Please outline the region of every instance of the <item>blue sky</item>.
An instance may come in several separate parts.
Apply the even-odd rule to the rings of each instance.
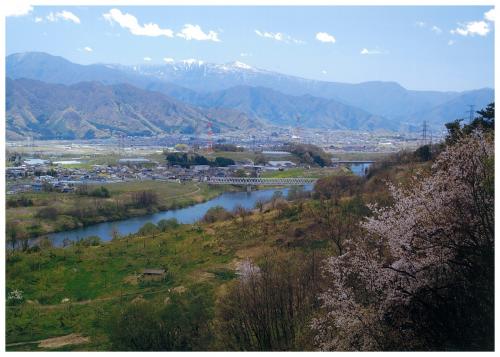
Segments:
[[[354,83],[373,80],[396,81],[408,89],[465,90],[494,86],[494,13],[491,6],[392,7],[342,6],[320,7],[193,7],[112,6],[64,7],[37,6],[20,11],[6,20],[6,53],[40,51],[62,56],[76,63],[119,63],[123,64],[158,63],[172,59],[177,61],[191,58],[217,63],[240,61],[256,67],[313,79]]]

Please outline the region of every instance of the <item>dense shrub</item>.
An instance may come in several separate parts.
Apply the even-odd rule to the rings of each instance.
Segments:
[[[96,236],[91,236],[84,238],[77,241],[76,245],[87,246],[97,246],[101,244],[102,242],[100,237]]]
[[[231,285],[228,292],[217,306],[216,317],[217,335],[220,347],[225,350],[268,351],[302,350],[311,348],[311,339],[307,338],[309,322],[316,303],[316,295],[319,290],[321,280],[318,257],[312,254],[308,256],[300,255],[291,258],[275,257],[266,257],[262,263],[257,266],[249,261],[243,261],[238,268],[238,280]]]
[[[313,197],[323,199],[337,199],[343,196],[350,196],[358,194],[361,190],[363,182],[363,178],[353,175],[341,175],[337,176],[331,176],[322,178],[317,181],[315,185],[314,190]]]
[[[290,152],[299,158],[300,162],[306,164],[323,167],[331,165],[331,155],[327,153],[319,147],[311,144],[304,144],[291,143],[284,145],[283,149]]]
[[[33,202],[32,199],[25,196],[20,196],[22,197],[13,198],[9,198],[7,201],[6,206],[7,208],[24,207],[28,207],[33,206]]]
[[[100,187],[93,190],[89,193],[89,196],[96,197],[104,198],[108,198],[110,197],[110,193],[108,189],[103,186]]]
[[[178,221],[174,218],[169,218],[171,219],[164,219],[160,220],[157,224],[157,227],[163,232],[168,231],[168,230],[177,228],[179,225]]]
[[[151,235],[157,234],[160,233],[160,229],[154,224],[151,222],[147,222],[139,229],[138,234],[142,236]]]
[[[44,207],[39,209],[36,215],[39,218],[43,219],[54,220],[56,219],[58,215],[58,211],[57,208],[53,207]]]
[[[223,157],[216,157],[214,161],[214,165],[218,167],[225,167],[236,164],[235,163],[235,161],[231,159]]]
[[[109,320],[109,330],[111,343],[114,350],[125,351],[174,351],[207,350],[211,340],[208,327],[211,316],[211,306],[213,299],[207,287],[188,291],[182,294],[173,294],[169,296],[169,301],[166,305],[162,302],[148,301],[140,301],[132,302],[114,312]]]
[[[214,206],[216,207],[211,207],[205,214],[202,219],[203,222],[209,223],[213,223],[217,221],[222,221],[227,220],[233,218],[233,214],[232,214],[222,207],[220,206]]]

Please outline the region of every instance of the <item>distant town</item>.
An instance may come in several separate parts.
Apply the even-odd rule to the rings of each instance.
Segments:
[[[299,167],[307,169],[311,166],[292,159],[292,153],[280,149],[288,142],[308,144],[314,142],[326,152],[331,154],[331,161],[326,166],[338,166],[340,161],[336,154],[341,153],[357,153],[362,158],[374,153],[388,153],[418,146],[419,137],[415,136],[390,133],[376,134],[365,132],[349,132],[306,130],[299,131],[295,128],[290,130],[276,131],[267,136],[260,133],[237,132],[232,135],[201,137],[191,137],[187,135],[172,135],[151,138],[137,137],[121,137],[104,140],[82,141],[36,141],[32,139],[7,143],[8,163],[6,170],[7,194],[23,192],[38,192],[52,190],[63,192],[72,192],[80,185],[87,185],[150,180],[177,182],[181,183],[186,181],[205,182],[210,177],[234,177],[240,176],[260,177],[264,172],[282,171]],[[247,151],[262,156],[259,162],[243,155],[238,159],[212,164],[177,165],[164,160],[164,156],[170,153],[197,152],[211,154],[212,146],[229,145],[242,152]]]

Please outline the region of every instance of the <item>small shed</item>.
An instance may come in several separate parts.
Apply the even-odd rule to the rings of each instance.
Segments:
[[[160,281],[165,279],[166,275],[166,270],[164,269],[144,269],[142,273],[142,278],[146,280],[153,281]]]

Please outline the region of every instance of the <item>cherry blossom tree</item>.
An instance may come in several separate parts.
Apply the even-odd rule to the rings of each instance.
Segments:
[[[313,321],[318,346],[324,350],[493,350],[494,282],[494,144],[491,136],[476,132],[445,148],[433,165],[432,173],[426,177],[415,178],[410,188],[389,185],[395,204],[385,208],[372,207],[373,215],[365,220],[363,226],[365,233],[347,242],[344,254],[327,259],[324,270],[329,280],[329,289],[320,296],[324,308],[321,315]]]

